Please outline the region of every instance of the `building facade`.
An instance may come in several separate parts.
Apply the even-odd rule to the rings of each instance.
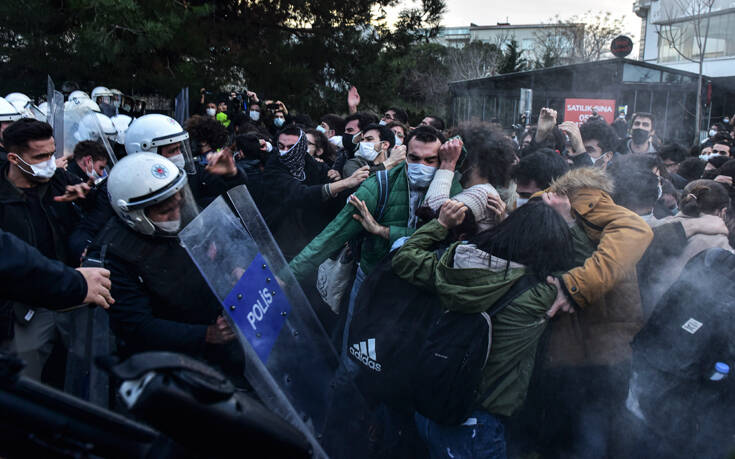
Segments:
[[[706,34],[706,48],[704,52],[703,74],[712,77],[726,77],[735,76],[735,3],[731,0],[638,0],[634,3],[633,10],[642,20],[641,40],[639,58],[645,62],[663,65],[679,70],[698,73],[698,63],[701,52],[701,44]],[[711,12],[705,15],[709,2],[713,2]],[[704,13],[698,19],[697,12]],[[710,29],[706,33],[708,21]]]

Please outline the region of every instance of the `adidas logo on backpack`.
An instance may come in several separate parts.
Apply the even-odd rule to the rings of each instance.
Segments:
[[[350,353],[359,361],[372,370],[377,372],[381,372],[381,365],[377,361],[375,346],[375,338],[371,338],[366,341],[360,341],[359,344],[353,344],[350,348]]]

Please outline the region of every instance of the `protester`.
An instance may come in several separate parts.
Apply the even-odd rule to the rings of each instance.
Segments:
[[[645,153],[656,153],[656,147],[653,142],[653,137],[655,134],[655,118],[653,114],[649,113],[640,112],[634,113],[631,119],[630,138],[625,145],[625,153],[634,153],[638,154]]]
[[[547,148],[543,148],[521,158],[519,162],[514,166],[511,172],[511,177],[516,184],[516,191],[518,195],[517,206],[519,207],[525,204],[535,194],[549,187],[553,181],[566,173],[569,169],[569,165],[555,152]]]
[[[78,142],[73,151],[73,160],[69,164],[67,171],[81,181],[98,180],[106,176],[106,171],[108,164],[108,155],[103,146],[98,142],[90,140]]]

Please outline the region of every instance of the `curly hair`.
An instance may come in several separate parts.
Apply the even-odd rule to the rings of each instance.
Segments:
[[[597,140],[599,145],[603,152],[615,151],[614,150],[618,142],[617,135],[611,126],[607,124],[604,120],[594,119],[590,119],[582,124],[579,129],[583,140]]]
[[[218,121],[212,118],[195,115],[186,121],[185,128],[193,141],[200,143],[206,143],[211,148],[215,150],[224,147],[228,140],[228,136],[227,129]]]
[[[510,179],[511,168],[515,160],[515,145],[512,140],[505,135],[501,129],[487,122],[471,121],[462,124],[452,133],[461,136],[468,154],[463,166],[463,174],[473,168],[478,176],[486,180],[495,187],[507,187]]]

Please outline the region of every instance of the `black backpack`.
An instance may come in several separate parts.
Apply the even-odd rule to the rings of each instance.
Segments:
[[[348,354],[358,368],[354,381],[368,401],[376,404],[381,402],[396,410],[416,411],[440,424],[458,424],[465,420],[476,405],[483,370],[490,352],[492,337],[491,316],[497,313],[534,284],[531,276],[524,276],[497,302],[487,312],[470,314],[448,311],[443,308],[435,294],[412,285],[395,275],[392,270],[392,255],[380,262],[364,282],[357,298],[350,328]]]

